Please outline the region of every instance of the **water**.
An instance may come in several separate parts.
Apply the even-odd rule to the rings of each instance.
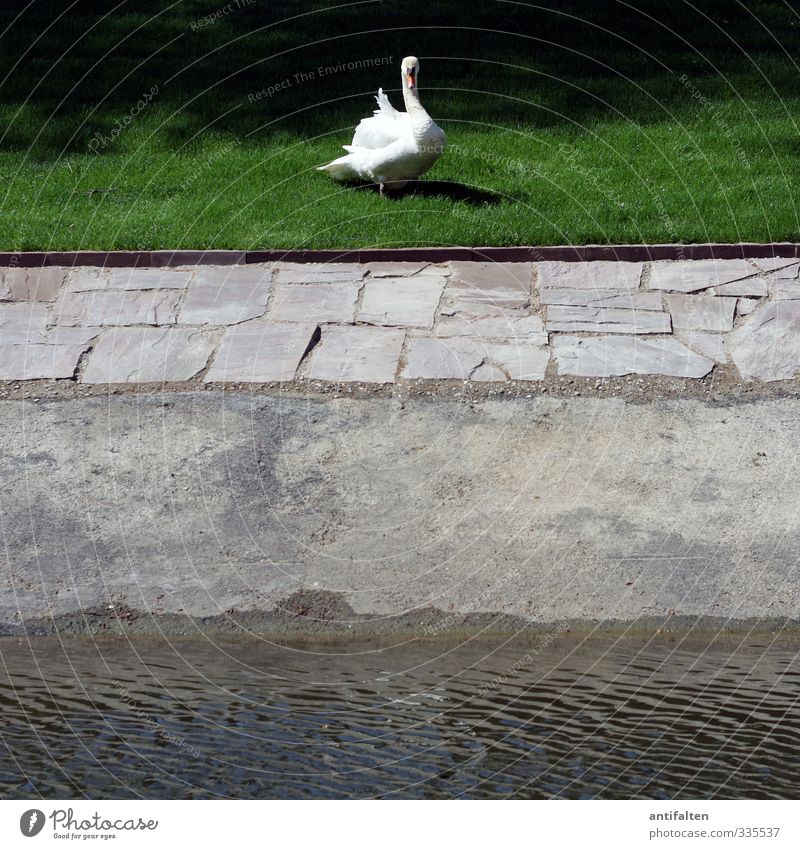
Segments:
[[[262,641],[176,640],[155,643],[76,640],[0,641],[0,793],[1,797],[200,798],[422,797],[427,798],[797,798],[800,788],[800,675],[796,646],[770,646],[768,638],[727,645],[579,640],[563,636],[509,643],[412,641],[392,648],[343,643],[281,646]]]

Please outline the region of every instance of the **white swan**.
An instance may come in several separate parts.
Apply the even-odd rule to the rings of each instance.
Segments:
[[[381,193],[386,189],[398,190],[430,169],[445,149],[446,141],[444,132],[430,117],[420,102],[417,86],[419,63],[416,57],[405,57],[401,63],[403,96],[407,112],[399,112],[391,105],[383,90],[379,89],[376,99],[379,107],[372,117],[363,119],[355,130],[352,144],[343,146],[348,154],[316,169],[326,171],[337,181],[363,180],[379,184]]]

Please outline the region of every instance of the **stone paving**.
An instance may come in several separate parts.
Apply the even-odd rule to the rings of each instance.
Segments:
[[[307,380],[385,384],[400,380],[539,381],[558,375],[603,378],[636,374],[700,379],[716,368],[727,368],[742,381],[779,381],[800,377],[800,259],[762,259],[635,262],[447,263],[285,263],[167,268],[0,268],[0,381],[59,380],[121,385],[196,381],[206,383],[265,383]]]

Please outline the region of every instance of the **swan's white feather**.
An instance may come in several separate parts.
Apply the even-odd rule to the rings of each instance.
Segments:
[[[384,92],[382,88],[378,88],[378,93],[375,98],[379,108],[373,112],[374,115],[384,115],[388,117],[396,118],[400,119],[408,117],[407,113],[402,113],[395,109]]]
[[[410,116],[404,112],[400,112],[394,108],[381,87],[376,98],[379,108],[375,110],[373,116],[363,119],[356,128],[353,140],[353,145],[370,149],[382,148],[396,141],[409,131],[410,125]]]
[[[378,106],[373,115],[361,121],[355,131],[352,144],[343,146],[348,153],[317,169],[327,171],[336,181],[361,180],[378,183],[393,189],[402,188],[408,181],[417,179],[431,167],[442,153],[446,144],[444,133],[432,120],[415,98],[409,101],[404,90],[404,97],[409,111],[413,105],[414,117],[408,112],[400,112],[393,107],[383,90],[379,89],[376,98]]]

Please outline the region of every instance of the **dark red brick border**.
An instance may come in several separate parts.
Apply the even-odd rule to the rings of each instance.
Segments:
[[[781,257],[800,257],[800,243],[758,244],[754,243],[708,244],[611,245],[520,247],[424,247],[323,250],[275,250],[251,251],[233,250],[109,251],[0,252],[0,267],[29,267],[85,265],[111,267],[159,267],[206,264],[229,265],[262,262],[334,263],[338,262],[407,261],[443,262],[450,260],[495,262],[554,261],[576,262],[602,260],[630,261],[719,259]]]

